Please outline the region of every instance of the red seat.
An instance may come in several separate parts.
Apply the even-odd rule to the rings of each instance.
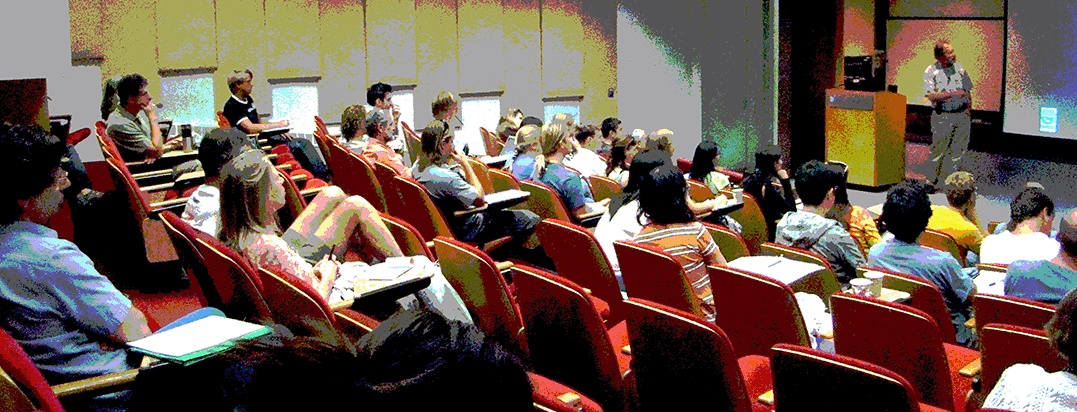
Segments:
[[[615,241],[614,246],[621,270],[622,279],[629,297],[647,300],[665,305],[700,316],[705,316],[700,300],[694,294],[682,266],[668,253],[656,246],[628,241]]]
[[[757,255],[768,256],[778,256],[801,262],[815,264],[823,267],[822,271],[804,279],[796,284],[797,291],[818,295],[829,308],[828,297],[833,293],[841,291],[841,285],[834,272],[829,261],[819,254],[810,250],[777,244],[772,242],[766,242],[760,246]]]
[[[995,323],[1026,327],[1039,330],[1043,330],[1048,321],[1055,315],[1056,306],[1054,305],[1019,297],[982,294],[976,294],[973,299],[973,305],[976,322],[976,332],[978,336],[982,336],[981,331],[984,325]]]
[[[286,327],[297,336],[321,336],[336,331],[353,340],[365,335],[378,326],[379,322],[368,316],[347,308],[334,311],[323,297],[309,285],[290,276],[272,272],[263,268],[258,268],[258,274],[263,286],[263,296],[277,323]],[[333,342],[331,334],[328,341]]]
[[[728,215],[742,225],[742,231],[741,235],[749,250],[753,255],[758,253],[761,245],[769,240],[768,224],[757,199],[747,193],[743,193],[742,196],[744,206],[739,210],[732,212]],[[722,191],[729,198],[733,198],[734,194],[730,191]]]
[[[586,176],[591,190],[592,196],[594,200],[599,201],[606,199],[612,198],[613,196],[622,192],[622,186],[618,182],[603,176],[596,175]]]
[[[262,283],[253,266],[245,257],[208,235],[187,226],[183,231],[189,235],[193,235],[194,243],[204,260],[209,280],[205,282],[198,281],[210,306],[221,310],[230,318],[244,320],[255,323],[261,323],[272,320],[273,316],[262,295]],[[183,225],[175,225],[183,229]]]
[[[320,152],[323,157],[331,175],[334,171],[332,167],[334,163],[331,158],[331,153],[329,149],[330,145],[339,144],[334,137],[321,133],[317,128],[314,132],[315,139]]]
[[[599,412],[603,410],[599,404],[576,390],[565,385],[532,372],[528,372],[528,376],[531,383],[533,400],[536,410],[542,411],[565,412]],[[570,401],[578,398],[575,402]]]
[[[769,412],[771,408],[757,401],[758,396],[771,389],[769,360],[764,356],[753,355],[738,359],[726,333],[715,325],[689,313],[648,301],[632,298],[626,302],[628,328],[631,339],[632,365],[642,410],[697,410],[702,403],[708,410],[746,412],[750,411]],[[706,397],[712,393],[720,396]]]
[[[771,365],[774,375],[775,406],[782,410],[867,410],[884,412],[929,411],[943,411],[944,409],[921,403],[917,392],[906,379],[894,372],[871,363],[802,346],[779,344],[772,349]]]
[[[509,172],[501,169],[489,168],[489,176],[492,185],[495,191],[503,191],[513,189],[520,190],[520,182]]]
[[[981,392],[986,395],[994,388],[1005,369],[1017,363],[1029,363],[1039,365],[1049,372],[1053,372],[1065,369],[1067,365],[1066,359],[1054,348],[1043,329],[1035,329],[1019,326],[993,323],[983,326],[980,337],[982,363],[981,379]]]
[[[951,344],[957,344],[955,327],[945,304],[941,291],[930,281],[916,276],[899,273],[881,268],[870,267],[862,269],[883,273],[883,287],[906,292],[910,294],[910,301],[908,305],[930,315],[938,325],[943,334],[944,341]]]
[[[399,175],[395,169],[381,161],[374,161],[372,164],[374,174],[380,185],[385,199],[387,209],[399,214],[403,209],[398,192],[397,192],[393,178]]]
[[[628,378],[631,357],[621,350],[629,344],[626,323],[621,323],[607,331],[599,314],[582,288],[566,279],[525,265],[515,265],[512,269],[514,281],[518,289],[520,307],[527,333],[527,341],[531,362],[536,372],[571,386],[596,400],[607,410],[625,410],[631,403],[634,391]]]
[[[89,136],[91,132],[89,128],[83,128],[70,133],[69,133],[66,140],[66,144],[72,146],[76,145]]]
[[[875,364],[893,371],[905,378],[920,392],[922,402],[949,410],[963,411],[972,380],[959,374],[959,370],[980,356],[977,351],[945,343],[940,328],[932,317],[921,311],[905,305],[854,295],[839,293],[830,297],[835,329],[835,345],[837,353]]]
[[[554,262],[558,274],[590,290],[590,294],[606,302],[610,308],[610,315],[607,319],[608,325],[614,325],[623,319],[622,303],[623,297],[611,265],[592,233],[580,226],[558,220],[546,219],[538,225],[537,232],[545,251]]]
[[[738,233],[734,232],[726,227],[707,222],[702,223],[712,237],[726,261],[729,262],[741,257],[750,256],[750,253],[743,239]]]
[[[555,219],[590,227],[597,225],[598,221],[602,214],[601,212],[594,212],[582,215],[576,215],[573,211],[569,209],[556,191],[549,187],[541,183],[529,181],[524,181],[520,183],[520,188],[530,194],[527,204],[527,208],[543,219]]]
[[[686,173],[690,172],[693,162],[692,160],[684,158],[677,158],[677,165],[681,172]]]
[[[327,127],[325,123],[319,116],[315,115],[314,118],[315,122],[316,130],[326,135],[330,135]]]
[[[712,287],[716,315],[715,324],[728,334],[738,357],[753,355],[767,356],[771,347],[776,344],[785,343],[806,346],[811,345],[804,319],[793,292],[790,287],[774,279],[761,275],[749,273],[727,267],[709,266],[708,271],[712,285],[721,285]]]
[[[411,126],[409,126],[407,122],[401,121],[400,123],[410,159],[413,165],[417,160],[418,156],[421,152],[421,139],[419,134],[415,132]]]
[[[331,153],[331,161],[335,163],[332,167],[334,173],[333,178],[335,184],[348,194],[361,196],[372,204],[377,211],[382,212],[387,211],[384,193],[371,165],[366,159],[338,145],[328,145]]]
[[[431,261],[435,261],[436,257],[431,251],[427,243],[417,229],[406,221],[388,214],[380,214],[381,218],[391,233],[405,256],[415,256],[420,255],[427,256]]]
[[[429,193],[423,185],[409,178],[397,175],[394,179],[394,188],[399,196],[403,210],[394,212],[418,229],[424,239],[433,239],[439,236],[456,239],[446,217],[433,201]],[[479,245],[483,250],[488,252],[501,246],[511,240],[512,236],[507,236]]]
[[[435,249],[442,269],[442,274],[460,296],[478,328],[490,338],[502,344],[507,351],[525,359],[527,353],[523,322],[519,309],[510,293],[509,286],[492,259],[484,252],[472,246],[456,240],[442,236],[434,238]]]
[[[207,299],[207,295],[202,289],[203,282],[207,287],[214,287],[203,258],[195,243],[199,231],[180,219],[173,211],[161,211],[160,217],[169,236],[185,269],[190,285],[202,307],[213,307],[220,300],[215,300],[213,304]]]
[[[222,129],[228,129],[232,128],[231,124],[225,116],[224,117],[223,111],[218,111],[216,116],[218,123],[218,127]]]

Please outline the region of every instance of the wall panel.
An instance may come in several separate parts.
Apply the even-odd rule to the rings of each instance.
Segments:
[[[585,123],[599,125],[604,118],[617,115],[617,97],[616,90],[613,98],[608,97],[607,93],[610,88],[617,89],[617,11],[615,2],[607,0],[591,0],[586,3],[582,11],[582,27],[584,34],[581,45],[582,60],[581,75],[584,99],[581,104],[580,121]]]
[[[368,78],[367,83],[371,84],[379,81],[391,84],[413,84],[417,83],[415,58],[416,54],[416,13],[415,0],[368,0],[366,4],[367,38],[368,58],[367,62]]]
[[[543,0],[542,5],[542,63],[543,97],[550,97],[576,95],[583,95],[584,91],[581,73],[583,61],[582,47],[584,34],[581,16],[581,4],[583,0]]]
[[[268,111],[271,91],[266,80],[264,58],[266,51],[265,18],[264,5],[261,0],[222,0],[217,2],[216,14],[218,39],[218,60],[219,68],[214,77],[215,99],[217,109],[220,110],[231,94],[227,86],[227,78],[235,69],[250,69],[254,73],[253,94],[256,104],[263,111]]]
[[[461,92],[481,92],[505,89],[505,61],[502,5],[501,0],[460,0],[458,9],[459,19],[459,79]]]
[[[157,52],[160,69],[181,69],[217,66],[215,6],[214,0],[157,0],[156,7]]]
[[[502,107],[506,109],[512,107],[519,108],[528,116],[542,117],[543,110],[542,95],[542,55],[540,21],[540,0],[503,0],[503,35],[505,93],[502,96]]]
[[[71,59],[80,59],[104,56],[104,39],[102,35],[102,23],[104,7],[102,0],[69,0],[69,6],[71,41]]]
[[[331,123],[338,122],[344,109],[353,104],[365,104],[365,93],[367,86],[366,51],[366,28],[363,2],[356,0],[322,0],[321,5],[321,18],[318,24],[319,28],[322,63],[322,78],[319,89],[319,116],[325,121]]]
[[[105,55],[102,66],[102,76],[108,78],[119,74],[140,73],[149,80],[148,91],[157,96],[160,92],[160,79],[158,68],[155,35],[155,0],[105,0],[102,27]]]
[[[459,92],[459,39],[457,29],[456,0],[416,0],[416,64],[418,72],[417,80],[418,86],[415,97],[415,121],[420,128],[432,119],[430,104],[440,90]]]
[[[266,76],[270,78],[277,78],[320,75],[321,59],[319,51],[319,5],[317,0],[265,0],[265,10],[266,52],[265,56]]]

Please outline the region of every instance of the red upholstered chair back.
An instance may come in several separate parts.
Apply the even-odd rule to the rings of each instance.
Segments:
[[[330,145],[331,159],[335,164],[332,168],[334,172],[333,179],[335,184],[348,194],[361,196],[371,203],[379,212],[387,212],[384,193],[370,164],[360,156],[338,145]]]
[[[476,324],[487,336],[502,344],[509,351],[526,360],[527,349],[522,318],[519,309],[509,291],[509,286],[498,270],[493,260],[484,252],[472,246],[456,240],[442,236],[434,238],[435,249],[442,269],[442,273],[461,298]]]
[[[216,294],[204,260],[195,243],[197,230],[181,219],[171,211],[165,210],[159,214],[166,232],[169,236],[186,271],[193,290],[202,307],[214,307],[221,300],[216,300],[212,303],[207,299],[207,295],[202,286],[204,284],[209,288],[212,295]]]
[[[752,411],[751,403],[736,355],[726,333],[716,326],[694,315],[674,308],[640,299],[630,298],[626,303],[628,329],[631,339],[632,361],[640,403],[643,410],[690,410],[699,408],[701,394],[714,393],[723,395],[707,398],[707,410],[746,412]]]
[[[407,148],[408,154],[413,165],[416,161],[421,151],[421,140],[420,136],[407,122],[401,121],[400,124]]]
[[[107,133],[107,126],[105,122],[101,121],[97,121],[95,124],[95,132],[103,154],[106,158],[110,157],[123,160],[114,142]]]
[[[618,182],[603,176],[593,175],[587,177],[587,179],[591,189],[593,199],[597,201],[608,199],[617,194],[621,193],[623,188]]]
[[[686,181],[689,196],[693,201],[700,202],[716,197],[712,191],[700,181],[690,179]]]
[[[398,176],[396,170],[381,161],[372,162],[374,174],[380,185],[385,198],[387,210],[392,210],[399,214],[402,207],[398,192],[393,181],[393,177]]]
[[[314,117],[316,129],[319,132],[326,135],[330,135],[327,127],[325,123],[319,116],[315,115]]]
[[[893,371],[909,380],[913,387],[919,391],[923,402],[951,410],[955,407],[947,357],[943,345],[944,340],[938,325],[930,315],[909,306],[843,293],[832,295],[831,301],[837,353],[875,364]]]
[[[742,231],[741,235],[747,245],[750,252],[754,255],[758,253],[761,245],[769,241],[768,223],[756,198],[747,193],[743,193],[742,197],[744,206],[739,210],[732,212],[728,215],[742,225]],[[730,191],[722,191],[727,197],[733,198],[734,194]]]
[[[315,129],[314,136],[318,147],[328,167],[331,175],[333,172],[333,165],[334,163],[331,159],[332,154],[330,151],[330,145],[338,144],[334,138]]]
[[[1018,363],[1029,363],[1038,365],[1050,372],[1054,372],[1064,369],[1067,365],[1066,359],[1052,347],[1049,339],[1043,329],[1036,329],[1019,326],[991,323],[982,328],[980,337],[982,370],[981,371],[981,392],[985,394],[991,391],[1006,368]]]
[[[246,258],[209,235],[196,231],[195,244],[203,258],[210,278],[210,282],[200,282],[206,297],[212,307],[220,309],[230,318],[239,319],[259,323],[265,320],[272,320],[273,316],[262,295],[262,283],[253,266]]]
[[[216,116],[219,128],[224,129],[228,129],[232,128],[231,124],[225,116],[224,117],[223,111],[218,111]]]
[[[1026,327],[1032,329],[1043,330],[1048,321],[1053,317],[1056,311],[1056,306],[1054,305],[1019,297],[978,294],[973,297],[973,306],[975,314],[977,335],[980,336],[983,325],[994,323]]]
[[[308,203],[305,198],[300,192],[299,188],[291,177],[279,171],[284,176],[283,183],[285,190],[285,206],[280,209],[277,213],[278,221],[281,227],[289,227],[302,212],[306,207]]]
[[[527,191],[530,195],[527,204],[527,208],[538,215],[541,219],[555,219],[568,222],[578,223],[573,213],[567,207],[556,191],[541,183],[529,181],[520,182],[521,190]]]
[[[66,140],[66,144],[73,146],[79,143],[83,140],[87,138],[91,133],[90,128],[83,128],[70,133],[69,134]]]
[[[489,176],[488,166],[484,163],[476,159],[468,157],[468,161],[471,166],[472,170],[475,174],[481,185],[484,193],[491,193],[496,191],[493,188],[492,182]]]
[[[774,377],[775,406],[787,410],[865,410],[895,412],[920,411],[917,392],[906,379],[894,372],[871,363],[798,345],[778,344],[771,351],[771,366]]]
[[[501,169],[489,168],[489,176],[495,191],[503,191],[513,189],[520,190],[520,182],[509,172]]]
[[[612,324],[618,323],[623,317],[622,304],[623,298],[611,265],[593,234],[581,226],[559,220],[547,219],[538,224],[537,232],[546,253],[554,262],[558,274],[590,290],[592,294],[610,305],[611,318],[607,319]]]
[[[264,268],[258,268],[258,275],[263,287],[262,294],[276,322],[286,327],[297,336],[324,336],[328,334],[335,333],[338,327],[337,321],[325,298],[321,296],[309,285],[291,276],[284,274],[275,273]]]
[[[677,165],[682,173],[686,173],[690,172],[693,162],[692,160],[684,158],[677,158]]]
[[[700,300],[695,296],[688,282],[683,268],[670,254],[655,246],[628,241],[615,241],[614,246],[628,297],[643,299],[673,307],[700,316],[704,315]]]
[[[941,291],[931,281],[915,276],[879,268],[871,267],[863,269],[884,273],[883,286],[889,289],[903,291],[910,294],[910,306],[930,315],[942,331],[944,342],[956,345],[956,332],[948,310],[943,299]]]
[[[708,270],[712,286],[716,315],[716,325],[728,334],[738,357],[753,355],[767,356],[771,347],[779,343],[785,343],[810,346],[810,342],[804,319],[792,290],[786,285],[772,278],[726,267],[710,266]]]
[[[931,229],[926,229],[919,239],[919,244],[934,249],[950,253],[963,268],[966,265],[965,256],[966,251],[961,248],[953,237],[946,233]]]
[[[380,214],[381,218],[393,236],[405,256],[414,256],[421,255],[426,256],[433,261],[437,259],[430,250],[420,232],[413,226],[407,222],[394,216],[386,214]]]
[[[622,371],[627,371],[629,365],[625,358],[623,370],[619,365],[618,358],[621,348],[613,347],[603,321],[584,291],[579,286],[564,278],[524,265],[514,265],[512,271],[527,334],[531,362],[536,372],[571,386],[592,397],[609,410],[623,410],[629,388],[622,379]]]
[[[46,412],[62,412],[64,409],[51,387],[29,356],[18,342],[4,330],[0,330],[0,369],[21,387],[22,394],[40,406],[40,410]],[[7,406],[25,408],[20,410],[31,411],[37,409],[22,402],[16,402],[20,399],[16,395],[3,400],[7,402]]]
[[[445,216],[433,201],[428,191],[419,182],[397,175],[394,179],[396,191],[400,197],[403,210],[393,212],[401,216],[407,216],[406,220],[418,229],[423,239],[433,239],[438,236],[443,236],[451,238],[455,237]]]
[[[707,222],[703,222],[704,226],[710,234],[727,262],[734,260],[738,258],[751,255],[742,237],[737,233],[725,227]]]

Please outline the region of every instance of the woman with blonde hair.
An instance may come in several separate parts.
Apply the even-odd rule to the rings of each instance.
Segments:
[[[535,163],[535,159],[540,153],[541,148],[540,144],[540,129],[533,125],[525,125],[519,129],[517,134],[516,155],[510,163],[509,168],[510,172],[519,180],[534,180]]]
[[[610,201],[609,199],[594,203],[589,187],[579,174],[562,165],[564,158],[572,149],[572,137],[567,133],[571,128],[572,121],[564,119],[572,116],[558,114],[551,123],[544,126],[540,134],[541,152],[535,161],[535,175],[538,180],[554,189],[573,213],[579,215],[597,211],[604,211]]]

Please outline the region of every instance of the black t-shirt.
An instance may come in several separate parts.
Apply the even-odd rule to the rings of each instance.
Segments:
[[[242,103],[231,96],[226,102],[223,109],[223,114],[232,127],[237,127],[239,122],[244,118],[248,118],[252,124],[260,124],[260,118],[257,111],[254,106],[252,98],[248,97],[247,103]]]

